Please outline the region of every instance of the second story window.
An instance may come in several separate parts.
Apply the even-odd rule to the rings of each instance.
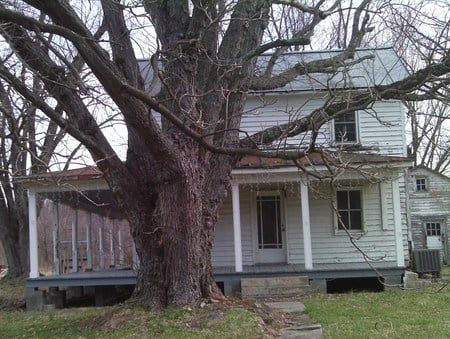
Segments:
[[[338,143],[356,143],[358,138],[357,131],[357,121],[355,112],[350,112],[340,115],[334,119],[334,141]]]
[[[426,178],[416,178],[415,181],[415,185],[416,191],[427,191],[427,183]]]

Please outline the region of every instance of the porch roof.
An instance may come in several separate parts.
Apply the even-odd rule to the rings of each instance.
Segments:
[[[33,188],[45,198],[62,203],[69,206],[111,218],[122,219],[123,215],[114,200],[100,169],[94,166],[46,173],[17,178],[17,182],[21,184],[26,188]],[[326,163],[343,164],[350,163],[357,166],[366,165],[383,165],[390,166],[397,164],[409,166],[411,160],[405,157],[347,153],[331,154],[312,153],[307,156],[298,159],[297,161],[302,167],[314,166],[319,167]],[[267,158],[255,156],[244,156],[233,171],[235,175],[242,174],[249,175],[248,172],[265,171],[289,171],[293,169],[299,170],[294,161],[275,158]]]

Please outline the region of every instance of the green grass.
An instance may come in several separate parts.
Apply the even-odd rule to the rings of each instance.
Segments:
[[[442,268],[441,275],[442,276],[450,277],[450,266],[445,266]]]
[[[238,305],[226,306],[219,304],[210,304],[203,308],[185,309],[169,309],[161,313],[157,313],[134,307],[123,306],[78,308],[37,312],[26,312],[23,308],[24,281],[8,283],[0,282],[0,337],[29,338],[155,338],[262,338],[269,331],[273,335],[280,324],[276,324],[271,328],[271,315],[253,312]],[[399,290],[376,293],[365,292],[330,295],[317,295],[302,298],[313,321],[323,325],[325,338],[450,338],[450,286],[436,283],[430,287],[414,290]],[[442,276],[450,276],[450,268],[446,267],[442,272]]]
[[[334,295],[323,295],[308,297],[303,300],[312,319],[324,327],[325,338],[450,338],[450,284],[439,291],[444,285],[440,284],[427,288],[406,291],[402,290],[388,291],[377,293],[364,292]]]
[[[187,310],[168,310],[160,314],[141,309],[118,306],[111,307],[56,310],[40,312],[10,311],[6,312],[0,311],[0,331],[1,337],[27,338],[60,338],[64,337],[87,338],[126,338],[130,337],[139,338],[242,338],[263,337],[263,328],[261,319],[253,313],[238,307],[216,308],[210,305],[203,309]]]

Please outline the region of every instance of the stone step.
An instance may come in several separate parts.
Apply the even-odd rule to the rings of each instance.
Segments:
[[[275,297],[279,298],[299,296],[305,294],[305,290],[310,289],[308,276],[289,276],[285,277],[269,277],[247,278],[241,278],[241,294],[243,299],[271,298]]]

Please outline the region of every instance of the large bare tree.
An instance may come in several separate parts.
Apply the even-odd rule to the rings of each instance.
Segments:
[[[63,0],[27,0],[4,2],[0,7],[0,31],[12,50],[43,82],[46,89],[64,110],[68,116],[62,116],[44,102],[6,68],[0,65],[0,76],[86,147],[107,181],[117,202],[129,221],[140,260],[140,267],[134,299],[143,305],[155,307],[190,304],[218,293],[211,266],[211,250],[214,228],[230,182],[231,170],[243,154],[259,154],[294,159],[314,149],[314,144],[295,152],[279,150],[263,152],[264,148],[281,139],[309,131],[317,131],[323,123],[351,109],[365,107],[377,100],[415,97],[417,89],[428,85],[427,93],[435,88],[450,71],[450,58],[448,51],[442,59],[431,62],[404,80],[387,86],[379,86],[358,92],[344,100],[336,97],[307,116],[240,139],[240,124],[247,95],[251,90],[269,90],[284,86],[300,74],[334,72],[337,67],[356,62],[352,57],[370,29],[371,12],[381,16],[387,3],[362,0],[353,8],[342,6],[340,1],[252,0],[154,0],[132,1],[101,0],[101,13],[108,33],[98,38],[79,16],[99,3],[87,1],[73,3]],[[55,35],[67,44],[74,46],[88,69],[102,86],[121,114],[128,133],[126,161],[121,160],[84,102],[91,89],[89,84],[81,79],[71,65],[71,60],[63,57],[54,45],[52,50],[44,49],[33,38]],[[342,52],[330,59],[297,64],[278,75],[273,73],[275,59],[289,46],[303,47],[311,45],[315,29],[333,15],[340,14],[352,16],[348,40]],[[149,46],[156,49],[152,64],[161,87],[154,96],[147,93],[139,70],[135,49],[137,42],[143,51]],[[270,17],[289,9],[302,17],[286,38],[272,39],[275,21]],[[131,27],[132,15],[144,25],[151,26],[155,34],[135,36],[136,27]],[[268,50],[274,53],[265,70],[256,67],[257,57]],[[40,12],[48,19],[43,23],[36,19]],[[162,125],[158,124],[155,113],[161,114]]]
[[[66,133],[55,123],[39,113],[35,105],[26,100],[22,100],[16,91],[6,83],[0,80],[0,145],[1,171],[0,176],[1,180],[0,201],[0,241],[4,249],[9,270],[7,274],[11,277],[19,276],[27,272],[28,266],[28,213],[26,193],[22,187],[13,181],[15,177],[45,172],[54,155],[58,145]],[[29,77],[29,87],[31,92],[41,97],[45,97],[41,82],[38,77],[31,74],[19,63],[16,70],[23,80]],[[10,62],[10,70],[15,68]]]

